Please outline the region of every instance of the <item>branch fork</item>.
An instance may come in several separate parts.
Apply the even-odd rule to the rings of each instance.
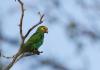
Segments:
[[[34,25],[29,29],[25,35],[23,33],[23,28],[22,30],[23,26],[23,21],[25,9],[24,8],[24,4],[21,0],[17,0],[19,2],[21,9],[21,14],[19,26],[20,33],[21,41],[22,41],[20,47],[20,49],[18,50],[20,50],[22,46],[23,46],[26,39],[32,30],[38,26],[38,25],[42,24],[44,20],[43,21],[44,15],[44,14],[39,13],[41,12],[38,13],[40,17],[40,19],[38,23]],[[18,56],[16,55],[17,56],[10,57],[13,58],[12,62],[3,70],[8,70],[19,60],[23,57],[34,55],[35,53],[39,55],[39,54],[44,52],[40,51],[42,52],[38,51],[33,52],[35,51],[32,52],[34,53],[27,55],[22,54],[18,59],[16,58],[15,60],[14,58]],[[19,53],[18,51],[17,55],[18,54]],[[16,1],[16,0],[15,0],[15,1]]]

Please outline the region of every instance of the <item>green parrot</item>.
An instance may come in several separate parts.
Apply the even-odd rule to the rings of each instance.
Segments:
[[[39,26],[36,32],[30,37],[22,48],[23,50],[23,52],[32,52],[34,54],[38,54],[39,56],[39,53],[42,53],[38,51],[38,50],[43,43],[44,39],[44,34],[47,33],[48,33],[48,28],[45,26]]]
[[[14,57],[11,63],[12,64],[9,64],[7,68],[11,67],[13,64],[14,63],[19,59],[22,57],[20,56],[23,56],[26,52],[35,54],[40,55],[38,54],[43,53],[38,51],[38,50],[43,43],[44,38],[44,34],[47,33],[48,33],[48,28],[45,26],[39,26],[36,31],[26,42],[20,49],[16,55],[14,56],[12,57]],[[6,68],[5,70],[7,70]]]
[[[43,43],[44,39],[44,34],[47,33],[48,33],[48,28],[45,26],[39,26],[36,31],[26,42],[21,48],[17,54],[15,55],[15,59],[21,55],[27,52],[30,53],[40,55],[38,54],[43,53],[38,51],[38,50]]]
[[[31,53],[40,55],[38,54],[40,53],[42,53],[38,51],[38,50],[43,43],[44,39],[44,34],[47,33],[48,33],[48,28],[45,26],[40,26],[36,29],[38,30],[28,39],[24,45],[20,50],[20,53],[30,52]]]

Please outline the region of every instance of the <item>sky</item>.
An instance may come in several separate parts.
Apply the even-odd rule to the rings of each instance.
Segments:
[[[44,53],[39,56],[35,56],[40,59],[47,58],[51,58],[56,60],[60,63],[66,67],[70,70],[100,70],[100,47],[100,41],[99,37],[100,31],[100,7],[100,1],[98,0],[23,0],[25,9],[25,14],[23,22],[24,23],[23,28],[24,34],[26,33],[29,28],[30,27],[35,24],[39,21],[39,15],[36,13],[40,12],[45,14],[45,20],[43,24],[41,25],[45,25],[48,26],[49,31],[47,35],[46,33],[45,35],[44,43],[39,50],[44,51]],[[1,8],[0,15],[1,16],[0,18],[2,21],[2,31],[4,36],[7,36],[11,38],[15,38],[19,39],[19,43],[20,43],[19,27],[18,26],[20,18],[21,12],[19,3],[14,1],[15,0],[0,0],[0,10]],[[14,65],[11,69],[12,70],[34,70],[30,67],[33,65],[33,69],[35,65],[39,65],[39,64],[38,60],[34,59],[34,56],[30,56],[22,59]],[[3,42],[1,48],[2,48],[2,52],[4,55],[11,56],[17,52],[19,47],[18,48],[19,44],[18,45],[13,45]],[[69,30],[68,31],[68,27],[71,23],[69,22],[74,21],[77,26],[77,28],[72,30],[72,33],[69,28]],[[45,65],[38,68],[35,69],[37,70],[52,70],[52,68],[48,66]],[[81,33],[85,31],[88,32],[89,31],[95,33],[97,37],[97,39],[94,39],[91,34],[90,36],[88,33],[87,34],[83,34]],[[5,66],[6,65],[8,64],[10,60],[3,58],[2,57],[2,62]],[[30,35],[30,37],[32,33],[35,32],[36,29],[32,31]],[[72,34],[74,34],[73,38],[69,36]],[[82,47],[81,47],[77,45],[82,44]]]

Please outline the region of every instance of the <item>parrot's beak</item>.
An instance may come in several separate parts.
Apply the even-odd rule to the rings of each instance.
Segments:
[[[48,29],[47,30],[46,28],[45,33],[48,33]]]

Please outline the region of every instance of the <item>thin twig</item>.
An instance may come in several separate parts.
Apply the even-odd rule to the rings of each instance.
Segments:
[[[3,57],[7,59],[15,58],[13,57],[15,56],[9,57],[5,56],[1,54],[1,57]]]
[[[43,23],[44,14],[40,17],[40,21],[35,25],[30,28],[24,37],[25,39],[33,29],[39,25]]]
[[[24,57],[31,56],[35,54],[29,54],[31,53],[27,54],[23,54],[18,58],[16,59],[15,63]]]
[[[23,40],[23,30],[22,29],[23,23],[24,11],[24,6],[22,5],[24,5],[22,1],[18,0],[19,4],[20,2],[22,14],[21,15],[19,27],[20,27],[20,35]]]

